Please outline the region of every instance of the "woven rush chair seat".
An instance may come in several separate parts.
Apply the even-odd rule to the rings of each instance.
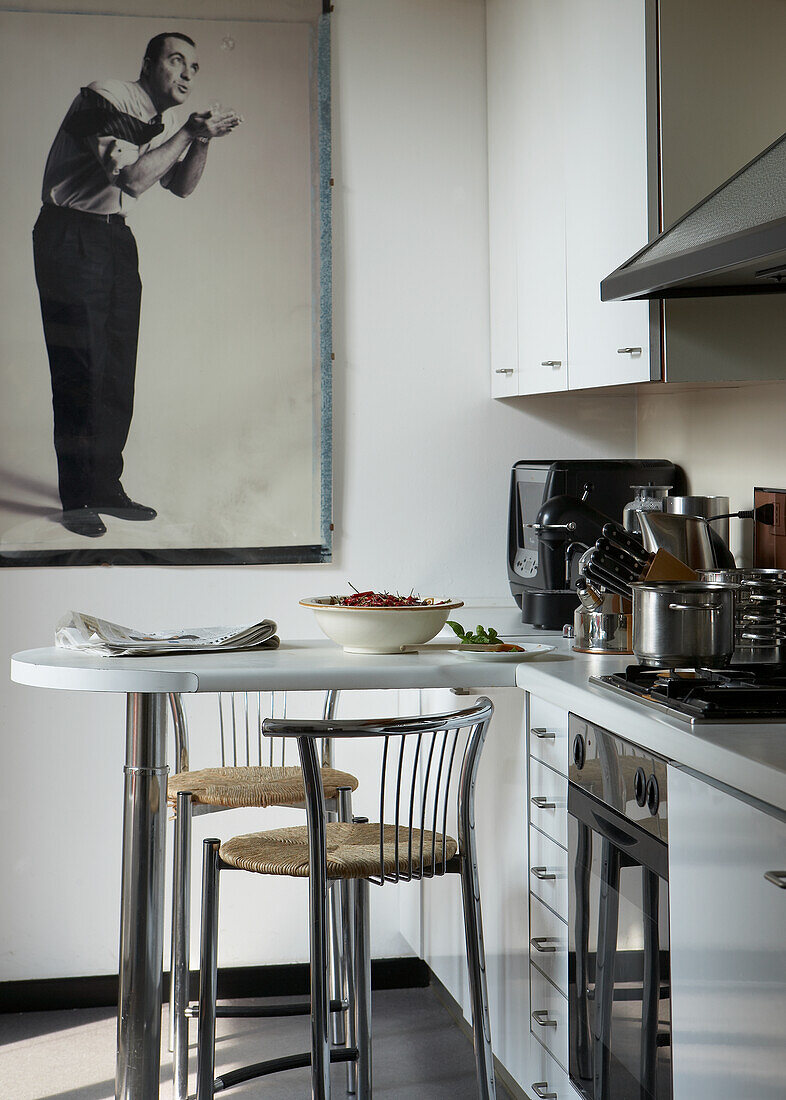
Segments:
[[[333,880],[395,875],[419,877],[423,868],[439,873],[458,851],[457,842],[448,835],[436,834],[436,853],[433,832],[398,827],[398,852],[396,852],[396,826],[385,825],[383,835],[383,867],[380,866],[380,824],[328,822],[326,828],[327,878]],[[262,874],[309,878],[309,856],[307,826],[295,826],[235,837],[221,845],[219,854],[224,863],[234,868]],[[412,849],[411,860],[409,854],[410,837]]]
[[[170,776],[167,785],[167,801],[172,808],[176,808],[178,791],[191,792],[193,803],[231,808],[248,807],[264,808],[304,803],[305,791],[301,768],[297,766],[262,766],[209,767],[189,772],[181,772]],[[358,781],[353,775],[325,766],[321,771],[323,787],[326,799],[336,798],[338,787],[349,787],[353,791],[357,789]]]

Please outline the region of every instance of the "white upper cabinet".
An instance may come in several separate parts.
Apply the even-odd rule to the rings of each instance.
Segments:
[[[656,381],[673,382],[766,380],[786,377],[786,312],[779,294],[676,298],[662,302],[600,302],[599,282],[782,134],[784,127],[782,101],[777,85],[786,21],[785,0],[759,0],[751,6],[735,0],[514,0],[487,0],[487,43],[493,395],[506,396]]]
[[[650,380],[649,306],[645,303],[604,304],[600,302],[599,281],[647,239],[647,160],[645,110],[645,5],[616,0],[489,0],[487,5],[492,387],[493,396],[539,393]]]
[[[550,392],[567,389],[567,353],[565,278],[565,221],[563,149],[561,140],[563,83],[561,65],[563,0],[545,4],[540,0],[519,0],[520,16],[526,25],[516,77],[516,94],[520,109],[516,137],[517,167],[515,219],[519,393]]]
[[[616,0],[589,3],[585,0],[565,0],[563,67],[564,97],[565,218],[566,222],[568,379],[569,389],[650,381],[650,306],[648,302],[600,302],[599,282],[648,240],[648,173],[646,115],[646,35],[644,2]]]
[[[515,233],[511,229],[511,220],[517,207],[516,143],[510,137],[517,132],[519,111],[516,83],[519,63],[519,39],[525,35],[523,7],[518,0],[498,0],[487,13],[487,49],[489,64],[487,69],[489,201],[490,296],[491,302],[490,346],[492,370],[492,395],[497,398],[518,394],[518,337]]]
[[[492,0],[487,9],[490,240],[492,393],[496,397],[561,390],[567,388],[567,349],[565,293],[565,239],[561,111],[562,77],[560,69],[562,0]]]

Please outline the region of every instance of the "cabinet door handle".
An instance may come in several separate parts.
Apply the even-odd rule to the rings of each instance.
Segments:
[[[541,739],[555,739],[555,731],[550,731],[545,727],[531,727],[531,733]]]
[[[617,354],[628,354],[633,355],[642,353],[642,347],[632,347],[624,347],[617,349]]]
[[[764,878],[781,889],[786,889],[786,870],[773,870],[765,873]]]
[[[544,881],[555,881],[557,877],[555,873],[549,872],[547,867],[543,866],[543,867],[537,866],[539,867],[532,867],[531,872],[537,879]]]
[[[537,951],[541,953],[555,953],[559,942],[556,938],[550,937],[535,937],[530,939],[530,945]]]
[[[547,797],[543,796],[533,796],[531,800],[538,808],[545,809],[556,809],[556,803],[549,801]]]
[[[536,1096],[541,1100],[558,1100],[558,1093],[551,1091],[543,1091],[548,1089],[548,1081],[533,1083],[531,1087]]]
[[[559,367],[562,365],[562,361],[556,360],[548,360],[540,362],[542,366],[547,367],[554,369]]]
[[[537,1010],[532,1013],[533,1018],[540,1027],[557,1027],[557,1021],[548,1015],[548,1010]]]
[[[495,370],[495,374],[512,375],[515,371],[511,368],[499,368]]]

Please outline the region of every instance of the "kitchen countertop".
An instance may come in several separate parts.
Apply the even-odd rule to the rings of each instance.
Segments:
[[[455,637],[396,654],[352,654],[328,640],[286,640],[279,649],[218,652],[161,656],[104,657],[57,647],[14,653],[11,662],[11,679],[31,686],[101,692],[147,693],[291,690],[437,688],[480,688],[515,687],[516,663],[477,662],[457,655]]]
[[[348,655],[328,640],[291,641],[274,651],[154,658],[101,658],[53,648],[14,654],[11,678],[27,685],[105,692],[192,692],[273,689],[447,687],[476,691],[516,685],[604,727],[637,744],[786,815],[786,723],[716,724],[699,722],[694,726],[588,682],[589,675],[604,675],[624,669],[632,657],[590,655],[573,652],[570,640],[519,626],[518,638],[554,644],[556,652],[518,663],[490,664],[459,659],[446,645],[451,640],[444,635],[418,652],[392,656]],[[479,610],[478,621],[493,622],[492,607],[471,607],[466,619]],[[511,624],[499,622],[503,630],[513,636]]]
[[[538,697],[558,705],[674,762],[779,811],[786,818],[786,723],[688,723],[588,682],[590,675],[606,675],[622,670],[635,660],[630,656],[606,656],[575,653],[568,639],[548,639],[556,648],[556,652],[516,665],[516,684]]]

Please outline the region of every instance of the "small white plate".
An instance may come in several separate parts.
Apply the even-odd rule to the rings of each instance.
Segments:
[[[520,661],[556,650],[556,646],[537,643],[515,643],[521,645],[520,651],[495,651],[486,646],[477,645],[459,645],[456,650],[457,654],[471,660],[495,662],[511,662]]]

